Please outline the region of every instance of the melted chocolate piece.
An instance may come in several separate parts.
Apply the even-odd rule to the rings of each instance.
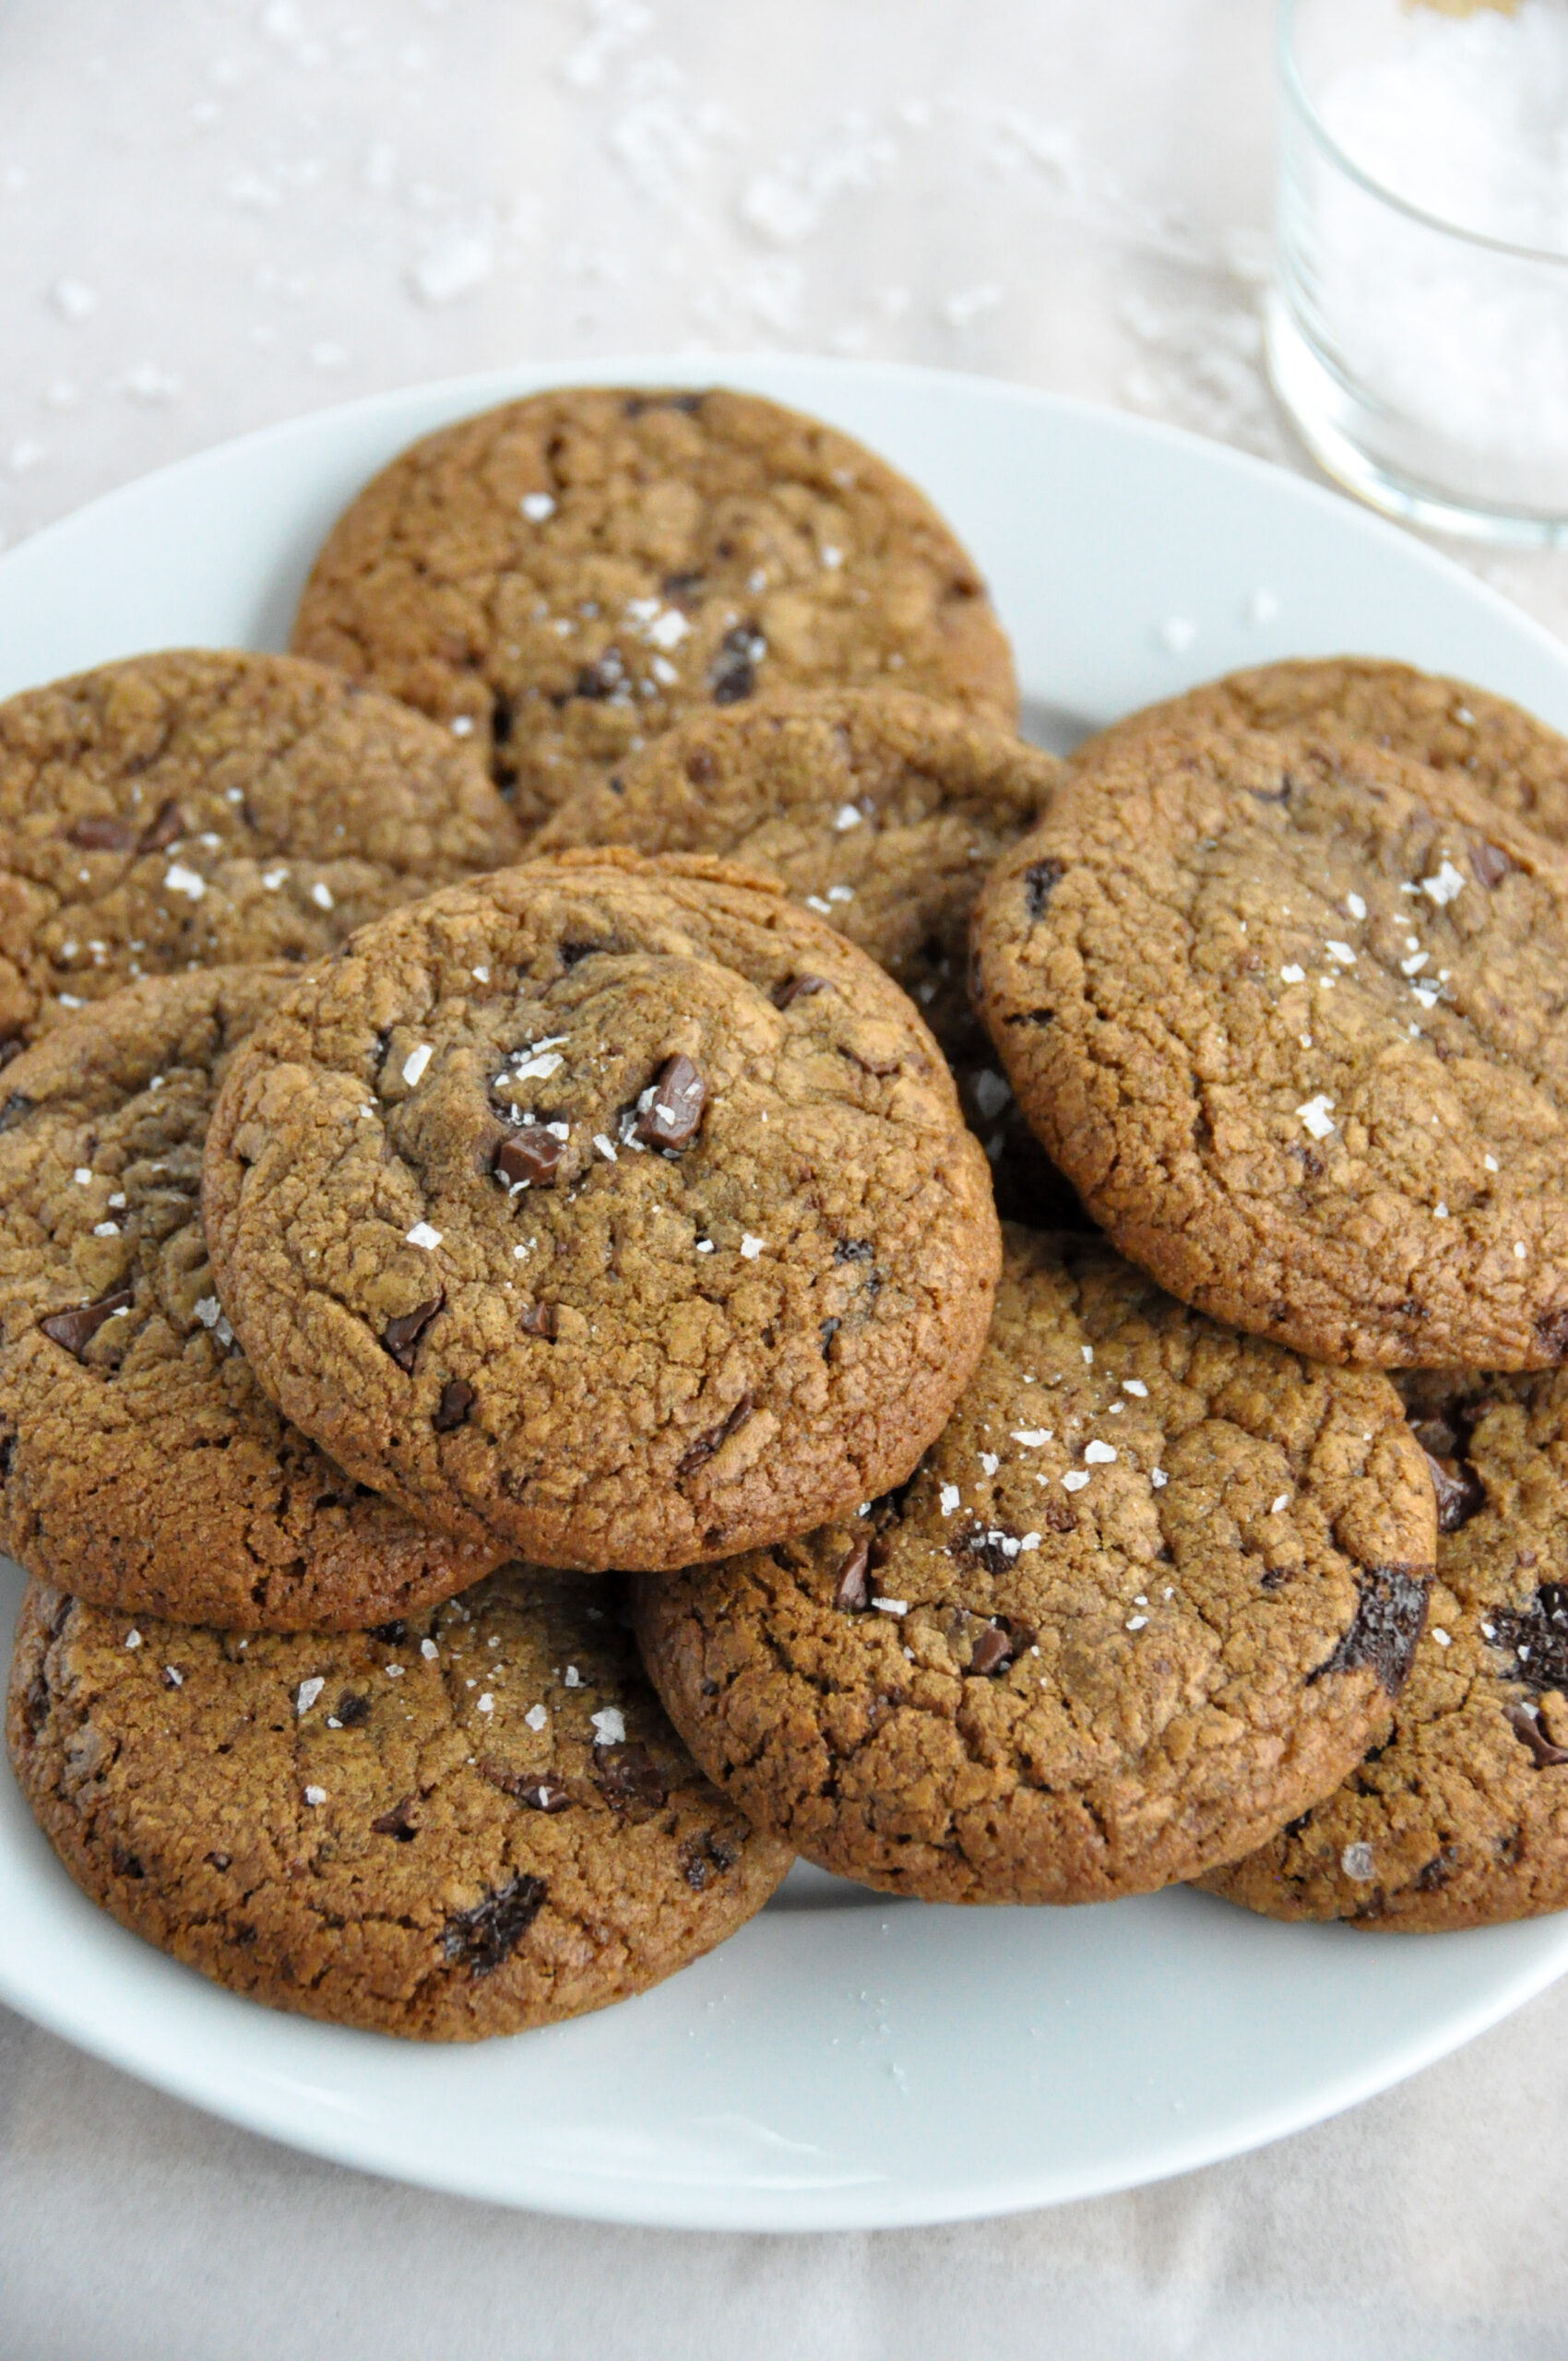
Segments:
[[[1401,1566],[1363,1568],[1359,1576],[1360,1598],[1353,1620],[1326,1660],[1307,1677],[1310,1684],[1329,1674],[1364,1667],[1371,1670],[1390,1698],[1397,1696],[1408,1676],[1425,1618],[1430,1580]]]
[[[636,1123],[633,1135],[638,1141],[656,1149],[675,1151],[687,1146],[701,1123],[707,1095],[706,1085],[692,1061],[679,1052],[666,1061],[655,1080],[653,1102]]]
[[[551,1304],[536,1303],[528,1308],[519,1317],[518,1327],[526,1334],[539,1335],[553,1341],[558,1334],[558,1318],[556,1307]]]
[[[865,1240],[841,1240],[834,1246],[833,1260],[836,1264],[870,1262],[874,1252],[873,1241]]]
[[[1568,1358],[1568,1310],[1561,1310],[1553,1313],[1542,1315],[1535,1322],[1536,1331],[1545,1350],[1556,1364]]]
[[[734,1867],[741,1857],[739,1848],[707,1830],[695,1837],[683,1841],[679,1851],[685,1882],[695,1892],[702,1892],[714,1875],[722,1875]]]
[[[720,643],[708,674],[710,694],[715,705],[725,706],[749,698],[755,689],[755,661],[753,651],[757,635],[754,623],[742,623],[729,630]]]
[[[74,846],[83,849],[101,849],[116,852],[127,852],[137,848],[137,836],[136,830],[124,821],[110,817],[86,817],[76,822],[67,832],[67,840]]]
[[[1423,1449],[1436,1498],[1438,1531],[1444,1535],[1456,1531],[1486,1505],[1486,1491],[1469,1461],[1441,1458]]]
[[[1469,846],[1469,856],[1472,868],[1479,882],[1490,891],[1517,866],[1503,849],[1491,842],[1483,840]]]
[[[566,1145],[543,1125],[534,1125],[512,1134],[499,1144],[493,1160],[493,1170],[507,1183],[552,1184]]]
[[[1047,857],[1031,865],[1025,872],[1025,917],[1029,923],[1037,922],[1043,915],[1055,886],[1065,872],[1065,864],[1053,857]]]
[[[443,1307],[444,1295],[439,1293],[405,1314],[395,1317],[387,1323],[381,1338],[384,1348],[404,1371],[411,1373],[415,1366],[419,1340],[423,1331]]]
[[[1504,1716],[1523,1743],[1528,1747],[1538,1770],[1568,1762],[1568,1750],[1550,1742],[1541,1726],[1538,1716],[1521,1703],[1504,1707]]]
[[[11,1062],[21,1054],[25,1045],[19,1036],[12,1036],[0,1041],[0,1072]]]
[[[531,1925],[544,1901],[547,1890],[545,1880],[530,1875],[517,1875],[497,1891],[487,1895],[470,1910],[455,1912],[448,1917],[441,1940],[447,1962],[467,1966],[474,1981],[482,1979],[503,1965]]]
[[[601,701],[610,698],[625,679],[624,667],[618,649],[610,646],[594,662],[580,669],[576,676],[572,694],[578,698],[593,701]]]
[[[677,1479],[690,1475],[709,1460],[750,1416],[754,1406],[754,1397],[749,1391],[742,1394],[722,1423],[698,1438],[691,1444],[676,1465],[675,1473]]]
[[[407,1639],[407,1624],[403,1619],[392,1619],[371,1628],[371,1636],[386,1644],[398,1644]]]
[[[1459,1848],[1453,1845],[1444,1845],[1433,1857],[1425,1864],[1414,1881],[1417,1890],[1428,1892],[1438,1891],[1446,1885],[1459,1863],[1460,1856]]]
[[[951,1554],[963,1556],[994,1574],[1004,1574],[1016,1564],[1019,1552],[1016,1545],[1010,1550],[1003,1547],[1005,1542],[1017,1543],[1019,1537],[1001,1527],[987,1528],[971,1518],[956,1532],[950,1549]]]
[[[39,1323],[43,1333],[79,1359],[102,1324],[116,1313],[129,1309],[134,1301],[133,1290],[125,1287],[111,1291],[91,1303],[44,1317]]]
[[[369,1697],[363,1693],[346,1691],[339,1697],[335,1709],[335,1716],[342,1726],[350,1728],[363,1725],[370,1718],[371,1707]]]
[[[184,832],[183,817],[177,801],[171,800],[165,801],[138,840],[137,848],[139,854],[148,854],[165,849],[180,838]]]
[[[700,570],[686,570],[666,574],[661,584],[662,594],[668,600],[683,609],[695,602],[695,595],[701,590],[705,577]]]
[[[635,1806],[652,1810],[662,1807],[667,1797],[666,1785],[647,1747],[638,1741],[630,1740],[608,1746],[595,1746],[592,1761],[592,1775],[607,1801],[618,1810]]]
[[[7,1131],[23,1119],[35,1103],[23,1093],[12,1091],[0,1107],[0,1133]]]
[[[796,977],[775,990],[773,996],[777,1007],[781,1011],[786,1010],[798,1000],[823,991],[835,989],[826,979],[808,974]]]
[[[838,1569],[834,1594],[834,1605],[844,1611],[856,1612],[865,1609],[868,1602],[868,1572],[873,1537],[871,1531],[862,1531],[856,1538]]]
[[[1568,1688],[1568,1585],[1545,1582],[1539,1585],[1535,1602],[1526,1611],[1494,1608],[1486,1616],[1495,1634],[1493,1644],[1511,1649],[1518,1659],[1517,1678],[1535,1692]]]
[[[994,1624],[988,1624],[980,1634],[971,1651],[968,1672],[976,1676],[989,1676],[1011,1661],[1014,1653],[1011,1642],[1006,1632]]]
[[[418,1798],[410,1794],[371,1821],[372,1832],[391,1836],[401,1844],[413,1841],[419,1832],[417,1824],[410,1816]]]
[[[510,1771],[491,1760],[483,1760],[476,1766],[487,1781],[516,1800],[529,1808],[552,1815],[570,1809],[572,1798],[563,1783]]]
[[[444,1386],[439,1404],[432,1421],[434,1430],[443,1433],[455,1430],[463,1425],[476,1397],[472,1387],[460,1379],[450,1379]]]

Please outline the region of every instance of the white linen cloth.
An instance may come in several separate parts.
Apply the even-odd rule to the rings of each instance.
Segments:
[[[610,352],[822,349],[985,371],[1128,406],[1301,467],[1261,375],[1256,303],[1268,253],[1273,112],[1268,0],[9,0],[0,9],[0,540],[13,541],[112,485],[244,429],[373,389],[531,358],[572,362]],[[794,2239],[623,2232],[522,2215],[391,2186],[292,2153],[185,2109],[0,2011],[0,2361],[421,2360],[431,2355],[842,2361],[962,2355],[1429,2361],[1568,2352],[1568,1985],[1444,2063],[1350,2116],[1251,2157],[1135,2194],[955,2230]],[[1548,626],[1568,634],[1568,556],[1469,558]],[[974,2056],[1008,2105],[1005,2057],[986,2066],[980,2028]]]

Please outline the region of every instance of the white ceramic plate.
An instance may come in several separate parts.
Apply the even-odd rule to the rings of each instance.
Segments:
[[[1458,2047],[1568,1969],[1568,1916],[1443,1938],[1276,1926],[1188,1892],[1080,1910],[970,1910],[891,1903],[800,1867],[768,1910],[719,1952],[651,1993],[595,2017],[473,2049],[427,2048],[295,2020],[227,1995],[125,1933],[82,1898],[54,1861],[9,1779],[0,1779],[0,1997],[73,2041],[190,2101],[271,2136],[358,2166],[459,2193],[617,2222],[774,2230],[904,2225],[990,2214],[1132,2186],[1235,2153],[1348,2107]],[[1013,386],[893,368],[778,361],[610,364],[605,379],[701,382],[714,374],[820,413],[882,451],[929,491],[978,556],[1012,634],[1035,730],[1055,742],[1197,678],[1278,654],[1369,650],[1471,677],[1568,729],[1568,653],[1470,578],[1339,498],[1208,443]],[[522,370],[387,396],[280,427],[200,456],[106,498],[0,559],[0,694],[122,653],[184,642],[280,647],[304,568],[335,514],[374,467],[435,423],[559,377]],[[0,1649],[20,1581],[0,1572]]]

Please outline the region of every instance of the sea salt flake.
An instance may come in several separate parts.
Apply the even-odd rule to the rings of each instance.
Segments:
[[[1094,1360],[1094,1348],[1088,1345],[1084,1345],[1081,1348],[1082,1358],[1086,1365],[1092,1365]]]
[[[1464,887],[1467,881],[1462,872],[1445,856],[1435,874],[1420,880],[1420,887],[1437,906],[1442,907],[1452,901]]]
[[[1513,1250],[1515,1258],[1523,1260],[1526,1258],[1526,1249],[1524,1241],[1515,1241]]]
[[[410,1086],[416,1086],[422,1076],[434,1053],[433,1045],[421,1044],[412,1050],[405,1061],[402,1069],[403,1079]]]
[[[1145,1382],[1134,1378],[1123,1381],[1123,1391],[1138,1398],[1146,1398],[1149,1390]]]
[[[529,1055],[515,1068],[512,1078],[515,1083],[530,1079],[547,1079],[563,1065],[564,1060],[558,1052],[551,1050],[545,1050]]]
[[[74,1183],[84,1186],[90,1184],[94,1176],[89,1168],[76,1168],[73,1173]]]
[[[1090,1476],[1087,1470],[1073,1470],[1064,1474],[1062,1480],[1063,1488],[1071,1492],[1083,1489],[1090,1480]]]
[[[863,815],[854,803],[847,801],[839,806],[835,815],[834,825],[837,831],[846,832],[861,825]]]
[[[597,1734],[596,1744],[606,1746],[621,1744],[625,1740],[625,1726],[623,1713],[615,1707],[608,1706],[590,1715],[591,1724]]]
[[[873,1596],[870,1603],[874,1609],[897,1617],[901,1617],[908,1613],[909,1602],[889,1596]]]
[[[1343,1873],[1354,1882],[1371,1882],[1375,1874],[1372,1847],[1365,1843],[1352,1843],[1344,1848],[1340,1857],[1340,1864]]]
[[[201,899],[207,890],[205,882],[197,873],[182,864],[174,863],[166,872],[164,884],[166,889],[185,895],[194,901]]]
[[[671,607],[658,614],[647,627],[647,637],[656,647],[667,652],[679,646],[690,630],[688,619],[678,609]]]
[[[1313,1139],[1322,1139],[1333,1133],[1336,1127],[1328,1114],[1336,1102],[1322,1093],[1298,1107],[1295,1111]]]
[[[124,1645],[128,1650],[134,1650],[140,1647],[142,1643],[142,1636],[138,1631],[133,1628],[126,1635]]]
[[[1361,896],[1353,892],[1347,895],[1346,903],[1348,913],[1359,921],[1366,919],[1367,914],[1367,904]]]
[[[576,1688],[584,1685],[577,1667],[574,1664],[567,1664],[564,1672],[564,1684],[568,1689]]]
[[[1497,1159],[1489,1153],[1483,1158],[1484,1169],[1490,1172],[1496,1173],[1501,1169]]]
[[[823,915],[831,915],[831,905],[820,896],[814,895],[809,895],[804,897],[806,907]]]
[[[488,966],[479,966],[470,970],[472,978],[482,984],[488,984],[491,979],[491,971]]]
[[[1424,950],[1420,951],[1399,962],[1400,972],[1408,978],[1415,976],[1429,963],[1430,954]]]
[[[1021,1553],[1029,1553],[1039,1549],[1041,1536],[1038,1531],[1029,1531],[1020,1537],[1017,1548]]]
[[[542,491],[524,494],[519,503],[520,512],[529,522],[538,524],[547,521],[555,512],[557,504],[552,495]]]
[[[1156,1489],[1163,1488],[1169,1481],[1166,1470],[1157,1467],[1150,1471],[1150,1483]]]
[[[1118,1455],[1116,1447],[1098,1440],[1089,1442],[1085,1450],[1085,1460],[1088,1465],[1100,1465],[1114,1463]]]
[[[172,1665],[166,1665],[163,1669],[163,1679],[170,1687],[177,1689],[183,1686],[184,1675],[178,1668]]]
[[[208,1329],[213,1329],[222,1317],[221,1307],[219,1299],[214,1294],[198,1299],[193,1306],[193,1316]]]
[[[827,898],[830,903],[843,903],[854,899],[854,889],[842,884],[828,887]]]
[[[276,867],[262,872],[261,881],[263,887],[269,891],[277,891],[282,886],[288,875],[287,867]]]
[[[1271,1515],[1279,1514],[1289,1505],[1290,1494],[1282,1492],[1273,1500],[1269,1513]]]
[[[494,1707],[494,1699],[493,1694],[489,1691],[481,1693],[477,1700],[477,1710],[483,1714],[492,1714]]]
[[[295,1704],[296,1716],[303,1715],[315,1703],[325,1686],[325,1677],[315,1676],[300,1682],[296,1694]]]
[[[437,1643],[431,1638],[427,1636],[421,1641],[421,1655],[426,1661],[437,1660],[438,1653]]]
[[[1434,1218],[1444,1219],[1448,1217],[1449,1210],[1445,1203],[1439,1201],[1433,1208]]]
[[[765,1240],[743,1233],[740,1247],[740,1252],[743,1259],[755,1260],[764,1251]]]
[[[315,1785],[307,1785],[303,1791],[303,1800],[306,1805],[313,1808],[319,1807],[327,1801],[327,1791],[321,1786]]]
[[[443,1233],[422,1219],[406,1234],[407,1241],[428,1251],[432,1251],[441,1243]]]
[[[995,1475],[1000,1464],[998,1453],[980,1453],[979,1461],[987,1475]]]
[[[960,1490],[956,1485],[944,1484],[940,1488],[939,1500],[940,1512],[944,1517],[953,1514],[960,1504]]]
[[[1039,1429],[1012,1430],[1011,1439],[1028,1448],[1039,1448],[1048,1438],[1048,1430]]]
[[[1352,947],[1342,942],[1328,939],[1325,943],[1326,952],[1338,963],[1345,966],[1354,966],[1357,962],[1357,956]]]
[[[1136,1631],[1146,1627],[1149,1619],[1143,1615],[1138,1615],[1126,1619],[1124,1628],[1130,1631]]]
[[[1434,1643],[1440,1646],[1445,1648],[1451,1645],[1451,1635],[1442,1627],[1432,1626],[1431,1632],[1431,1636]]]
[[[542,1731],[547,1725],[549,1714],[542,1703],[535,1703],[523,1716],[524,1724],[536,1732]]]

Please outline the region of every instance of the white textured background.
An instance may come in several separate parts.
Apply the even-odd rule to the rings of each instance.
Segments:
[[[0,0],[0,541],[13,541],[114,484],[246,428],[374,389],[515,361],[653,350],[819,350],[968,367],[1126,405],[1300,467],[1260,373],[1255,304],[1268,250],[1272,115],[1268,0]],[[794,2240],[624,2233],[523,2217],[373,2182],[215,2124],[0,2012],[0,2355],[4,2361],[360,2361],[461,2355],[625,2361],[922,2361],[927,2355],[1435,2360],[1568,2355],[1568,1987],[1411,2083],[1336,2123],[1249,2159],[1128,2197],[952,2231]],[[1495,586],[1568,635],[1568,557],[1473,561]],[[1008,2070],[975,2027],[969,2052],[1008,2106]]]

